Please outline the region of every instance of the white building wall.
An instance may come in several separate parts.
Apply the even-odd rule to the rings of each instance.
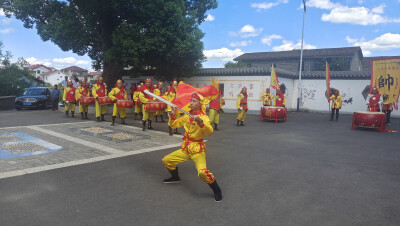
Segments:
[[[49,75],[43,76],[43,81],[52,85],[55,85],[61,83],[64,79],[66,75],[67,74],[65,74],[60,71],[56,71],[58,72],[55,72]]]

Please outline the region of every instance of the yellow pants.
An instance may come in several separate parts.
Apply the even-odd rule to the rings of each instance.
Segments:
[[[136,105],[135,103],[135,107],[134,112],[137,113],[141,113],[142,112],[142,108],[141,105]]]
[[[238,113],[237,120],[244,121],[246,117],[246,111],[244,110],[242,110]]]
[[[145,111],[145,104],[142,104],[142,108],[143,116],[142,121],[150,120],[150,121],[154,120],[154,113],[152,112]]]
[[[116,103],[114,103],[113,112],[112,116],[117,116],[119,112],[120,118],[126,118],[126,109],[122,108],[117,108]]]
[[[88,105],[81,105],[79,102],[79,112],[88,112]]]
[[[220,115],[218,110],[217,110],[210,108],[209,112],[209,116],[210,122],[211,123],[219,124],[219,115]]]
[[[70,111],[75,111],[75,103],[68,102],[70,103],[65,103],[65,110],[67,113],[70,109]]]
[[[163,158],[162,161],[165,167],[169,170],[175,170],[177,164],[190,160],[193,160],[195,164],[196,168],[198,172],[198,177],[206,183],[209,184],[214,183],[215,179],[212,173],[210,173],[206,166],[206,152],[202,152],[194,154],[189,154],[181,149],[171,153]]]
[[[101,115],[106,114],[107,105],[99,105],[96,99],[95,103],[96,113],[96,117],[100,117]]]

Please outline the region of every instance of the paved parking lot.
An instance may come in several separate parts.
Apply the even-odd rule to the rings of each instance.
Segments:
[[[248,115],[246,127],[235,127],[235,114],[223,114],[219,131],[207,138],[207,166],[215,176],[223,191],[224,198],[221,203],[213,202],[211,189],[197,178],[193,162],[183,163],[180,167],[182,182],[178,184],[163,184],[161,180],[169,175],[161,164],[162,157],[176,149],[181,141],[179,136],[168,137],[166,123],[154,123],[155,131],[141,132],[140,121],[127,120],[129,126],[110,127],[110,122],[102,123],[65,118],[61,112],[41,111],[14,111],[0,112],[0,134],[6,137],[7,148],[19,156],[0,159],[0,204],[0,225],[397,225],[400,220],[400,133],[377,132],[363,129],[351,130],[351,115],[341,115],[339,122],[329,122],[327,114],[301,113],[290,112],[286,123],[259,122],[258,115]],[[400,131],[400,119],[393,119],[393,123],[388,129]],[[37,148],[36,154],[22,155],[27,152],[26,146]]]

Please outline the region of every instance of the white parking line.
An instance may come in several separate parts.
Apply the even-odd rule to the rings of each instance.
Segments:
[[[50,126],[65,125],[71,124],[84,123],[90,123],[93,121],[89,121],[85,122],[79,122],[65,123],[49,124],[33,125],[34,126]],[[31,127],[29,126],[15,126],[11,127],[0,127],[0,130],[5,129],[9,129],[24,128]]]
[[[178,147],[182,144],[180,143],[173,144],[143,149],[134,151],[127,152],[123,152],[119,151],[118,152],[110,155],[92,158],[79,160],[68,162],[56,164],[37,167],[29,168],[21,170],[12,171],[8,172],[0,173],[0,179],[18,176],[29,174],[46,171],[56,169],[73,166],[85,164],[102,161],[117,158],[145,153],[155,151],[162,150],[175,147]]]

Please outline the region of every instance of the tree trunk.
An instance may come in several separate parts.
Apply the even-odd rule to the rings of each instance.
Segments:
[[[123,66],[113,63],[109,62],[108,63],[105,59],[103,67],[103,79],[104,81],[107,85],[109,91],[114,87],[116,82],[118,79],[122,79],[122,77],[124,74]]]

